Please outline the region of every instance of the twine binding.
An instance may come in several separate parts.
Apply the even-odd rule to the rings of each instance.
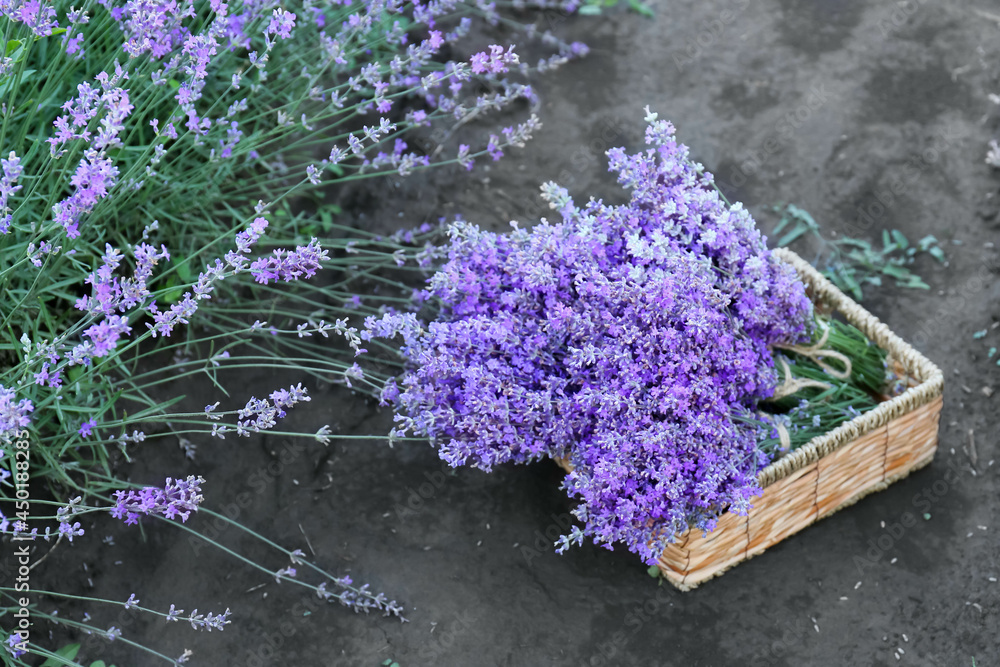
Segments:
[[[852,364],[851,359],[842,353],[832,350],[822,349],[829,337],[830,327],[820,320],[818,325],[822,328],[823,333],[819,341],[810,346],[803,345],[773,344],[773,348],[791,351],[809,358],[831,376],[837,379],[846,380],[851,376]],[[843,364],[844,368],[839,370],[825,362],[824,358],[836,358]]]
[[[832,385],[821,381],[804,378],[793,378],[790,367],[785,359],[778,357],[778,363],[782,366],[784,377],[782,383],[776,388],[772,396],[769,400],[777,400],[796,393],[802,389],[809,387],[819,388],[825,390],[831,388]],[[782,349],[790,349],[788,346]]]

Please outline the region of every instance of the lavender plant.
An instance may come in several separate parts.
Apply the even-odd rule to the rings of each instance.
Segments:
[[[757,441],[772,429],[754,415],[760,401],[770,396],[777,383],[769,345],[809,340],[813,308],[792,269],[771,255],[746,209],[723,202],[709,173],[689,160],[687,148],[676,141],[672,125],[648,114],[647,151],[630,155],[620,148],[608,151],[610,168],[633,194],[629,203],[615,206],[592,200],[581,208],[556,184],[543,185],[543,194],[563,220],[505,234],[488,233],[462,221],[452,225],[447,261],[429,281],[423,297],[434,304],[435,320],[423,323],[414,313],[394,313],[368,319],[362,338],[401,336],[408,371],[386,385],[383,398],[398,406],[399,433],[427,435],[452,466],[467,464],[486,470],[505,462],[523,463],[546,457],[568,458],[574,467],[563,486],[581,501],[575,513],[584,526],[563,537],[560,550],[589,537],[605,547],[620,541],[652,563],[675,534],[691,526],[710,531],[722,507],[745,513],[757,492],[756,474],[771,458]]]
[[[555,67],[587,50],[526,25],[516,34],[545,44],[552,54],[529,66],[510,46],[464,46],[475,22],[515,27],[485,2],[422,3],[393,0],[292,4],[253,0],[166,3],[100,0],[76,7],[60,1],[2,0],[4,50],[0,57],[0,288],[0,498],[0,540],[67,542],[88,537],[78,518],[106,512],[128,524],[159,520],[196,533],[185,521],[202,507],[201,487],[212,483],[197,476],[143,488],[123,481],[117,463],[139,454],[145,439],[177,438],[192,457],[199,442],[266,431],[326,443],[335,435],[327,425],[307,435],[279,429],[289,409],[311,399],[301,384],[257,396],[229,397],[223,377],[246,367],[278,367],[377,394],[385,378],[363,372],[353,358],[365,350],[348,316],[375,311],[358,296],[359,287],[381,288],[381,304],[410,289],[386,271],[408,261],[423,262],[433,252],[420,247],[432,228],[386,237],[345,227],[307,204],[352,181],[454,164],[467,168],[524,143],[539,124],[525,106],[537,101],[526,75]],[[401,607],[381,594],[324,570],[253,532],[259,543],[282,553],[293,564],[276,570],[210,542],[263,572],[359,611],[400,615]],[[198,377],[224,395],[202,411],[176,412],[181,396],[163,394],[170,382]],[[4,663],[26,665],[27,655],[56,656],[27,632],[4,630]],[[173,659],[107,629],[41,612],[32,601],[32,615],[130,644],[175,665],[188,661],[189,653]],[[521,108],[520,120],[498,131],[471,132],[490,112]],[[197,629],[222,629],[230,614],[180,616],[172,607],[169,620],[186,620]],[[0,585],[0,617],[23,607],[13,585]],[[344,277],[334,285],[309,284],[322,268],[338,268]],[[339,354],[309,341],[319,336],[340,338]],[[33,596],[75,597],[67,593],[35,589]],[[294,564],[322,582],[299,581]],[[30,505],[20,492],[31,482]],[[167,353],[174,363],[151,363]]]

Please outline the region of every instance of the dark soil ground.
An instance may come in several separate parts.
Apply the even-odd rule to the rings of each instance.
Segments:
[[[689,667],[896,665],[959,667],[1000,665],[1000,473],[996,402],[982,388],[1000,389],[1000,371],[986,351],[1000,344],[1000,329],[976,340],[972,334],[1000,320],[996,249],[999,176],[982,161],[1000,118],[986,95],[1000,89],[1000,7],[987,1],[885,3],[836,0],[653,1],[655,20],[617,9],[602,17],[554,18],[555,30],[591,45],[591,55],[537,81],[544,127],[533,142],[506,160],[471,173],[445,172],[391,184],[345,212],[363,225],[408,226],[456,213],[497,230],[513,218],[529,223],[544,213],[537,195],[540,182],[555,179],[577,196],[622,197],[604,164],[604,149],[641,146],[644,104],[676,124],[679,136],[733,198],[745,202],[766,231],[776,223],[771,205],[790,201],[813,213],[826,233],[878,239],[883,229],[899,229],[913,239],[934,233],[949,255],[947,268],[927,258],[913,266],[933,288],[929,291],[902,290],[890,284],[867,291],[864,305],[945,370],[946,388],[938,454],[931,466],[808,529],[690,593],[657,584],[634,554],[585,546],[557,556],[550,542],[569,507],[554,463],[494,471],[448,470],[426,444],[348,441],[300,446],[280,438],[203,442],[193,464],[170,442],[147,448],[131,472],[136,481],[202,473],[208,480],[205,506],[222,510],[243,492],[250,505],[234,510],[239,520],[289,548],[301,548],[329,571],[353,576],[405,604],[407,621],[356,615],[272,579],[166,525],[150,526],[143,535],[98,522],[89,536],[114,535],[114,545],[93,539],[50,557],[43,576],[54,590],[73,590],[89,578],[86,594],[124,600],[134,591],[150,607],[234,611],[232,626],[212,635],[89,607],[96,620],[175,657],[191,647],[197,665],[381,665],[390,658],[401,666],[674,665]],[[288,419],[305,429],[329,422],[345,433],[385,433],[392,417],[341,390],[312,386],[314,400]],[[273,568],[287,566],[286,559],[227,530],[216,531],[203,513],[188,523]],[[111,659],[120,666],[156,664],[120,643],[88,642],[84,657]],[[265,373],[245,379],[247,389],[269,390],[290,379]],[[905,514],[930,516],[903,528]],[[978,464],[967,454],[971,432]]]

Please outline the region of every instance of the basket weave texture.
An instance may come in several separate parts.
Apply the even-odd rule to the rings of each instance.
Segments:
[[[943,389],[943,375],[936,366],[892,332],[792,251],[780,248],[773,253],[796,269],[818,311],[839,313],[888,354],[890,363],[908,385],[904,392],[880,403],[876,408],[837,427],[768,466],[757,475],[763,494],[752,501],[753,507],[746,517],[727,512],[720,517],[716,529],[705,536],[699,530],[687,530],[666,547],[657,565],[665,578],[681,590],[689,590],[816,522],[930,463],[936,450]],[[568,461],[556,461],[569,470]]]

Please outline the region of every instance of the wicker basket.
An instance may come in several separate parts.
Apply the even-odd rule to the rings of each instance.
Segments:
[[[908,385],[902,394],[884,401],[874,409],[813,440],[759,472],[758,479],[764,493],[752,501],[753,507],[747,517],[725,512],[714,531],[704,536],[697,530],[688,530],[667,547],[657,564],[664,577],[684,592],[769,548],[790,535],[929,464],[937,448],[939,418],[942,405],[943,377],[938,368],[837,288],[793,252],[781,248],[774,253],[796,269],[818,311],[837,312],[888,353],[890,362]],[[567,461],[558,461],[566,469]]]

